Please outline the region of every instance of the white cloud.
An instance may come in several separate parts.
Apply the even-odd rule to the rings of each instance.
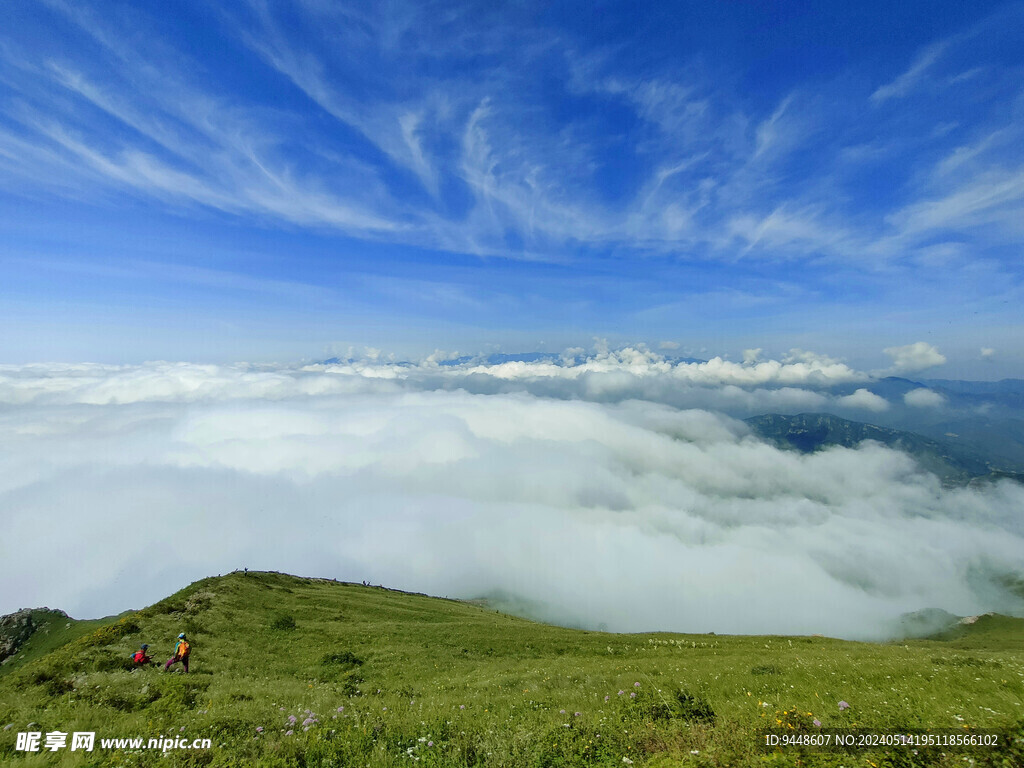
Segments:
[[[986,360],[991,360],[995,358],[996,352],[995,348],[982,347],[980,350],[980,357]]]
[[[945,404],[946,400],[942,395],[932,390],[925,388],[919,388],[914,390],[909,391],[904,394],[904,402],[909,406],[920,408],[931,408],[940,407]]]
[[[452,363],[459,353],[437,351],[419,362],[398,364],[384,359],[379,350],[364,350],[359,358],[329,365],[314,364],[296,368],[248,366],[207,366],[183,363],[156,362],[138,366],[108,366],[92,364],[32,366],[0,366],[0,403],[65,405],[77,403],[99,405],[154,401],[177,402],[260,399],[280,400],[292,397],[358,393],[373,390],[386,382],[393,392],[459,388],[475,394],[528,393],[536,396],[611,402],[639,399],[684,408],[707,408],[743,417],[771,411],[795,412],[827,409],[833,401],[826,392],[832,385],[869,380],[869,376],[827,356],[794,349],[784,359],[737,363],[716,356],[704,363],[673,363],[643,346],[611,350],[599,339],[594,352],[572,347],[557,360],[513,361],[496,364],[477,362]]]
[[[890,99],[907,96],[920,84],[928,70],[936,63],[947,47],[945,43],[936,43],[925,48],[915,59],[908,69],[891,82],[878,88],[871,96],[872,101],[878,104]]]
[[[899,230],[903,238],[926,236],[937,231],[961,230],[965,232],[983,227],[1019,235],[1024,193],[1024,167],[1007,167],[1004,160],[969,177],[966,181],[928,194],[887,217]]]
[[[1019,235],[1021,173],[1004,159],[1000,141],[1012,147],[1020,131],[977,119],[977,125],[999,140],[964,147],[937,168],[936,175],[955,177],[906,197],[873,227],[844,202],[856,198],[835,173],[799,178],[780,165],[796,150],[815,154],[814,168],[833,167],[837,158],[853,156],[842,135],[825,128],[857,116],[829,114],[822,105],[835,97],[801,83],[767,114],[740,107],[749,99],[694,69],[636,72],[611,53],[566,48],[559,32],[507,19],[493,25],[475,25],[462,13],[439,20],[415,3],[399,2],[357,13],[319,3],[301,3],[286,16],[262,3],[238,3],[223,12],[224,27],[279,83],[294,89],[287,109],[265,110],[258,101],[230,99],[196,75],[204,65],[191,59],[188,42],[130,33],[124,22],[64,3],[49,4],[77,29],[57,61],[28,48],[0,51],[20,98],[13,123],[0,132],[0,159],[19,187],[110,202],[127,191],[176,211],[201,205],[261,223],[336,230],[358,238],[521,259],[584,259],[581,249],[626,246],[623,251],[733,259],[737,253],[769,259],[827,258],[872,263],[912,251],[935,230],[952,227],[993,238]],[[595,130],[604,118],[552,114],[526,74],[542,60],[544,71],[578,94],[595,94],[632,114],[645,129],[622,133],[621,146]],[[872,101],[889,103],[921,86],[942,54],[958,43],[952,39],[926,47],[903,74],[874,92]],[[609,205],[604,173],[610,151],[627,156],[636,174],[634,193]],[[322,112],[368,143],[359,154],[338,146],[331,131],[323,132]],[[481,59],[470,77],[455,64],[471,50]],[[877,132],[877,116],[864,114],[851,133]],[[444,191],[465,185],[470,199],[453,205]],[[876,143],[894,148],[907,142],[882,135]],[[967,181],[954,171],[978,167]],[[423,189],[409,195],[408,181],[417,180]],[[994,147],[997,162],[980,163]],[[557,50],[553,60],[537,53]],[[100,57],[81,54],[99,48]]]
[[[820,209],[811,205],[795,211],[791,206],[781,205],[768,213],[755,215],[744,213],[732,217],[728,224],[728,233],[746,242],[745,253],[758,246],[770,249],[790,248],[793,253],[808,252],[833,251],[851,236],[842,225],[822,220]]]
[[[154,363],[142,366],[5,366],[0,375],[0,513],[6,525],[0,548],[0,612],[31,604],[59,606],[79,615],[111,613],[158,599],[193,579],[243,566],[378,583],[444,595],[471,597],[499,589],[540,603],[545,618],[621,630],[653,629],[732,632],[818,632],[849,637],[880,637],[899,613],[932,606],[963,614],[1024,608],[999,586],[1000,579],[1024,568],[1023,488],[1007,482],[984,489],[945,490],[904,455],[874,444],[810,454],[780,451],[753,438],[744,424],[717,413],[632,400],[604,401],[610,393],[634,396],[664,385],[720,404],[830,403],[828,396],[794,387],[722,384],[721,373],[743,377],[722,363],[702,373],[713,384],[693,387],[650,353],[637,349],[599,354],[577,366],[587,369],[570,380],[545,371],[528,381],[503,368],[398,365],[369,360],[299,368]],[[802,362],[776,363],[770,381],[787,365],[828,366],[833,364],[801,352]]]
[[[889,409],[889,403],[886,399],[875,394],[864,388],[859,388],[853,393],[847,396],[837,398],[836,403],[842,407],[866,410],[874,412],[882,412]]]
[[[786,146],[794,144],[800,137],[799,132],[794,130],[792,126],[787,124],[786,113],[795,98],[791,94],[783,100],[770,117],[758,125],[756,132],[756,148],[753,156],[758,157],[772,151],[776,150],[780,144]]]
[[[773,385],[803,385],[820,386],[844,382],[865,380],[867,376],[834,359],[796,349],[783,360],[760,360],[747,354],[760,350],[746,350],[744,363],[732,362],[717,356],[705,362],[671,364],[656,353],[643,347],[627,347],[619,350],[598,352],[575,366],[563,366],[550,361],[534,362],[510,362],[499,365],[483,365],[454,373],[481,374],[507,380],[546,378],[577,379],[593,374],[628,374],[639,378],[659,377],[700,386],[734,385],[743,387]]]
[[[896,374],[913,373],[944,364],[947,360],[936,347],[926,342],[922,341],[903,346],[886,348],[884,352],[894,361],[887,373]]]
[[[671,351],[678,350],[680,347],[680,343],[673,341],[661,341],[659,344],[659,349]]]
[[[588,397],[588,393],[617,393],[618,400],[633,397],[663,401],[662,394],[691,394],[710,407],[715,397],[774,399],[782,396],[822,403],[823,395],[804,389],[868,380],[868,375],[827,356],[796,350],[782,360],[729,361],[717,356],[703,363],[673,363],[643,346],[610,350],[601,342],[589,356],[582,348],[569,349],[560,360],[512,361],[497,364],[475,363],[449,364],[459,353],[438,351],[418,363],[396,364],[382,360],[378,349],[357,359],[330,365],[309,365],[297,370],[243,365],[218,367],[181,363],[158,362],[139,366],[108,366],[92,364],[36,366],[0,366],[0,403],[25,403],[30,402],[110,404],[156,400],[187,402],[212,399],[281,398],[304,394],[325,394],[362,390],[371,379],[389,380],[408,388],[466,388],[483,393],[515,390],[569,397]],[[737,388],[735,397],[728,388]]]

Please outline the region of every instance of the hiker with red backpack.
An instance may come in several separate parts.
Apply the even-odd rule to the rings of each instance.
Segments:
[[[139,666],[148,665],[153,659],[147,654],[148,644],[142,644],[139,650],[134,653],[131,658],[132,661],[135,666]]]
[[[169,669],[174,663],[181,662],[185,673],[189,672],[189,657],[191,649],[190,643],[188,642],[184,633],[178,635],[178,641],[175,647],[173,656],[167,662],[165,666],[165,671]]]

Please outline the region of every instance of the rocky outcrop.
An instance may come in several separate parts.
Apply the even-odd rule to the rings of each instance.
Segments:
[[[35,609],[22,609],[14,613],[0,617],[0,663],[17,653],[21,646],[39,629],[47,623],[49,618],[57,618],[68,619],[67,614],[62,611],[45,608]]]

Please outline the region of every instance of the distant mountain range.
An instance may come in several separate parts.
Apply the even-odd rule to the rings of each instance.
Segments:
[[[1008,477],[1024,482],[1024,467],[995,463],[982,452],[950,441],[933,439],[916,433],[847,420],[827,413],[804,413],[793,416],[778,414],[766,414],[744,420],[757,435],[781,448],[808,453],[824,449],[831,446],[855,447],[864,441],[871,440],[911,455],[923,469],[937,475],[945,485],[963,485],[981,480]]]
[[[1024,409],[1024,379],[1005,379],[993,382],[948,380],[924,380],[920,383],[943,395],[952,403],[962,408],[997,408],[1005,412],[1016,412],[1019,416]]]
[[[976,381],[937,379],[913,379],[891,376],[832,385],[807,383],[803,385],[838,398],[864,388],[887,401],[885,409],[870,416],[878,425],[851,421],[830,414],[764,415],[747,420],[758,433],[784,447],[808,451],[831,445],[853,446],[869,438],[912,454],[924,468],[934,472],[947,483],[960,484],[988,476],[1024,476],[1024,379],[1005,379],[998,381]],[[564,364],[562,353],[536,351],[532,352],[464,355],[437,363],[444,368],[475,365],[499,365],[512,362]],[[943,397],[934,407],[918,407],[905,401],[906,393],[927,388]],[[663,356],[672,365],[705,363],[701,358]],[[845,415],[859,416],[857,409],[837,402],[835,407]],[[353,362],[349,358],[332,357],[317,364],[332,365]],[[414,367],[419,364],[407,360],[391,364]]]
[[[900,377],[884,377],[864,383],[860,382],[838,385],[831,390],[838,395],[852,394],[856,389],[865,388],[877,395],[892,401],[897,401],[910,391],[922,388],[930,389],[944,396],[955,406],[972,406],[987,405],[1019,410],[1024,409],[1024,379],[1005,379],[998,381],[978,381],[931,379],[912,380]]]
[[[563,353],[543,352],[526,352],[522,353],[495,353],[487,355],[464,355],[437,362],[442,366],[452,367],[466,364],[489,365],[498,365],[511,362],[524,362],[528,363],[541,362],[561,362],[563,358]],[[662,356],[665,361],[674,365],[681,364],[704,363],[708,360],[688,357]],[[347,358],[332,357],[315,363],[322,365],[335,365],[353,361]],[[401,361],[393,364],[400,365],[415,365],[410,361]]]

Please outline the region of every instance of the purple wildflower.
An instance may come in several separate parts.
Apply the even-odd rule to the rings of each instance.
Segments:
[[[433,741],[428,741],[427,745],[428,747],[432,747],[434,745]]]
[[[344,706],[339,706],[337,709],[338,713],[343,712],[344,708]]]
[[[566,710],[565,709],[561,709],[559,713],[562,714],[566,714]]]
[[[611,696],[607,695],[604,697],[604,701],[607,702],[610,700],[610,697]]]
[[[284,733],[286,734],[284,735],[289,736],[293,735],[294,731],[290,729]]]
[[[626,692],[623,690],[619,690],[617,695],[621,696],[622,695]]]
[[[640,687],[640,683],[639,682],[635,682],[634,685],[634,687]]]
[[[840,710],[841,711],[842,711],[849,708],[851,706],[845,701],[840,701],[838,705]]]
[[[465,709],[465,705],[460,705],[460,710],[464,710]]]
[[[576,711],[574,714],[575,717],[579,717],[581,716],[581,712]]]
[[[257,733],[262,733],[264,729],[262,726],[259,726],[255,729]]]
[[[295,724],[297,720],[296,716],[292,715],[288,715],[288,722],[293,725]]]
[[[821,723],[818,719],[814,719],[813,722],[814,726],[817,727],[821,727]]]
[[[631,692],[630,695],[631,698],[636,698],[636,694],[635,692]]]

